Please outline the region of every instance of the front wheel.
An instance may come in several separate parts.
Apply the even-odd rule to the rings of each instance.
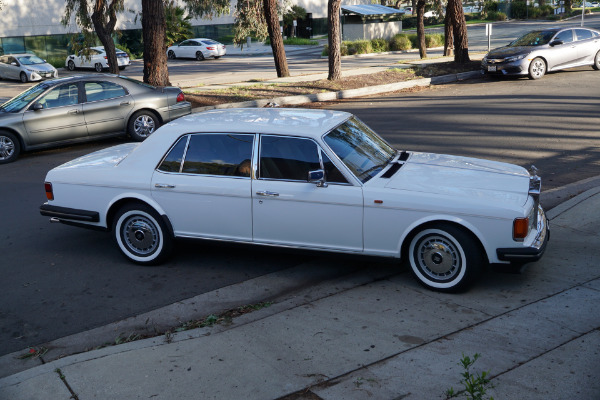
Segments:
[[[136,141],[143,141],[149,136],[160,126],[160,122],[154,113],[144,110],[142,110],[135,113],[130,119],[128,125],[128,132],[132,139]]]
[[[196,54],[196,60],[199,61],[203,61],[205,58],[202,52],[201,51],[197,51]]]
[[[26,83],[28,82],[28,78],[26,74],[23,72],[21,72],[20,75],[20,80],[22,83]]]
[[[600,51],[598,51],[595,56],[594,59],[593,69],[598,70],[600,70]]]
[[[130,204],[121,208],[117,213],[113,221],[113,236],[121,252],[129,259],[139,264],[146,265],[155,265],[165,260],[171,252],[173,244],[173,239],[165,223],[157,212],[150,207],[144,204]]]
[[[543,77],[546,71],[546,65],[544,60],[538,57],[530,62],[528,74],[529,78],[535,80],[539,79]]]
[[[69,61],[68,62],[67,67],[69,71],[74,71],[75,69],[75,65],[73,61],[71,60]]]
[[[13,162],[18,158],[20,151],[20,143],[16,136],[10,132],[0,131],[0,164]]]
[[[168,59],[174,60],[175,58],[176,60],[176,53],[175,55],[174,51],[170,50],[168,53]]]
[[[479,275],[484,259],[482,252],[472,236],[460,228],[450,224],[443,223],[436,226],[431,226],[416,233],[411,239],[408,250],[408,259],[413,273],[419,282],[430,289],[445,292],[454,292],[466,289],[471,282]]]

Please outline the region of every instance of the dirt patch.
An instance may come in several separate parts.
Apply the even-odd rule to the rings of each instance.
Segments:
[[[261,99],[269,99],[278,97],[311,94],[361,88],[436,76],[480,70],[480,61],[472,61],[465,64],[459,64],[452,62],[448,62],[432,64],[422,67],[417,66],[409,69],[392,69],[381,72],[345,77],[337,81],[321,80],[308,82],[286,83],[259,83],[248,85],[241,85],[222,90],[206,90],[200,93],[193,93],[193,90],[186,90],[186,100],[191,102],[193,108],[198,107],[240,102]]]

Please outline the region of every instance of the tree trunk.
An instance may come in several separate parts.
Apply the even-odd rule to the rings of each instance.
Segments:
[[[329,67],[328,80],[337,80],[341,78],[341,40],[340,17],[341,0],[328,0],[328,30],[329,34],[328,36],[329,56],[328,54]]]
[[[113,74],[118,74],[119,72],[115,45],[112,36],[117,19],[116,14],[116,7],[119,0],[112,0],[108,10],[105,10],[106,4],[104,0],[96,0],[94,7],[94,11],[91,17],[96,33],[104,48],[107,56],[107,60],[109,67],[109,72]],[[108,12],[108,22],[106,22],[106,12]]]
[[[282,35],[280,30],[279,19],[277,12],[277,0],[264,0],[264,11],[272,50],[277,74],[278,77],[286,77],[290,76],[283,41]]]
[[[168,71],[166,49],[164,43],[166,27],[164,7],[163,0],[142,0],[142,22],[144,53],[144,68],[143,81],[155,86],[166,86],[170,85]]]
[[[425,35],[424,21],[425,5],[426,0],[417,0],[417,39],[419,46],[419,51],[421,60],[422,59],[427,57],[427,53]]]
[[[416,6],[417,0],[411,0],[412,11],[412,15],[415,15],[416,13]]]
[[[447,11],[445,17],[445,27],[444,50],[444,56],[452,56],[454,47],[453,42],[453,29],[452,22],[450,16],[450,12]]]
[[[458,0],[448,0],[447,13],[450,13],[450,19],[453,28],[454,44],[454,61],[461,64],[469,62],[470,60],[468,52],[468,45],[467,28],[464,14],[462,6],[462,1]]]
[[[564,9],[566,13],[570,13],[572,10],[572,0],[564,0]]]

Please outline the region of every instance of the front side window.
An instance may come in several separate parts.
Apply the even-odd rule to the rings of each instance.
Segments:
[[[68,106],[78,104],[78,85],[75,83],[71,83],[56,87],[44,95],[38,102],[45,108],[53,108],[57,107]]]
[[[359,180],[364,183],[380,172],[395,156],[395,150],[367,126],[355,117],[353,117],[328,133],[324,138],[325,142],[331,149]]]
[[[573,35],[572,30],[568,29],[570,30],[563,31],[556,35],[555,39],[553,40],[560,40],[564,43],[574,42],[573,41]]]
[[[120,97],[127,95],[126,91],[123,87],[112,82],[104,81],[92,81],[90,82],[85,82],[84,88],[86,95],[87,101],[90,102],[103,100]]]
[[[261,139],[260,160],[260,178],[271,179],[301,181],[307,181],[309,171],[321,169],[317,144],[311,140],[291,137],[268,136],[264,135]]]
[[[196,134],[191,135],[186,153],[185,158],[181,172],[189,174],[198,174],[220,176],[227,176],[250,177],[251,173],[251,164],[254,135],[246,134]]]

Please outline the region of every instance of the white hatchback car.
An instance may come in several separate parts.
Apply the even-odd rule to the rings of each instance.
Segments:
[[[103,46],[92,47],[87,50],[88,55],[86,56],[86,52],[83,50],[79,51],[78,55],[69,55],[65,61],[65,66],[68,70],[72,71],[78,68],[82,68],[93,69],[97,72],[102,72],[102,70],[109,68],[107,56]],[[123,70],[130,65],[130,59],[128,54],[121,50],[117,49],[116,53],[119,70]]]
[[[10,79],[19,80],[24,83],[31,81],[38,81],[49,78],[58,78],[58,71],[44,60],[32,53],[21,53],[19,54],[7,54],[0,57],[0,78],[5,79]]]
[[[167,52],[168,59],[185,58],[195,58],[198,62],[210,57],[217,59],[226,54],[226,46],[214,40],[205,38],[196,38],[192,39],[186,40],[179,44],[168,47]]]
[[[48,202],[41,206],[41,214],[57,221],[89,228],[111,230],[118,247],[125,256],[136,263],[153,264],[164,261],[171,251],[175,238],[200,238],[400,258],[408,261],[415,276],[426,287],[441,291],[455,291],[467,287],[487,263],[518,264],[538,260],[544,252],[549,235],[546,217],[538,203],[541,181],[522,167],[499,162],[453,156],[395,150],[362,122],[351,114],[340,111],[263,108],[214,110],[182,117],[162,127],[142,143],[128,143],[99,151],[69,162],[48,172],[45,185]]]

